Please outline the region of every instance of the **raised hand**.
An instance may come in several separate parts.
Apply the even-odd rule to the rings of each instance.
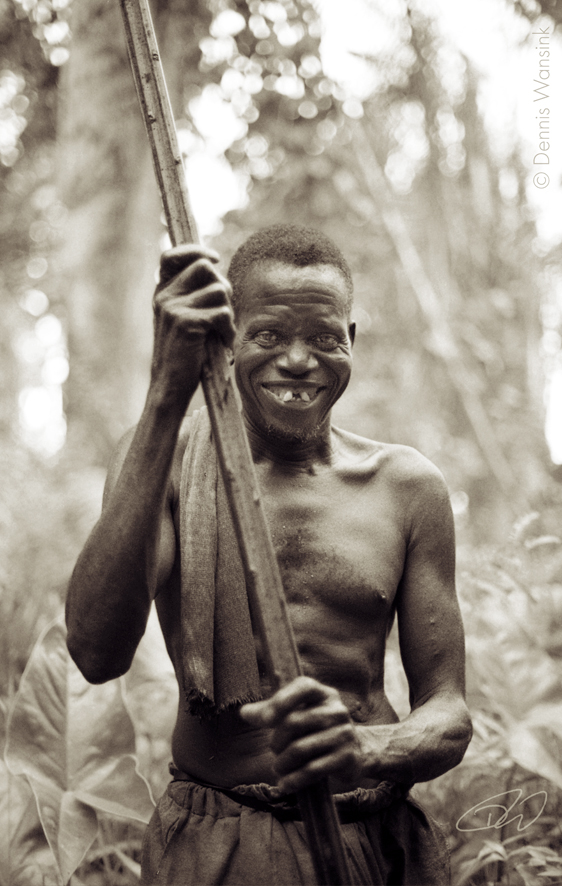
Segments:
[[[213,250],[197,245],[182,245],[166,251],[161,257],[160,280],[154,295],[154,348],[151,373],[152,386],[161,386],[161,393],[183,404],[193,393],[198,384],[205,355],[205,341],[210,332],[218,332],[227,347],[231,346],[235,333],[232,310],[229,305],[230,285],[215,266],[220,257]]]

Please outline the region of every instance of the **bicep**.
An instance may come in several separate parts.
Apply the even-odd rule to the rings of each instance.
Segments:
[[[411,705],[414,709],[435,694],[446,693],[464,694],[464,634],[455,586],[455,550],[454,523],[447,490],[441,475],[436,471],[423,479],[411,518],[408,546],[404,569],[398,592],[397,609],[401,655],[409,684]]]

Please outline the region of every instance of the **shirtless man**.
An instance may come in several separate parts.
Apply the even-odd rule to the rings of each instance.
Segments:
[[[326,775],[335,794],[361,789],[364,807],[383,785],[392,788],[384,810],[370,803],[370,848],[349,849],[357,883],[446,883],[447,874],[438,832],[406,795],[410,785],[436,777],[461,762],[472,732],[464,697],[464,639],[454,584],[454,528],[447,490],[439,470],[412,448],[374,442],[331,426],[331,409],[348,385],[352,364],[351,275],[338,249],[320,233],[287,225],[258,232],[241,249],[231,263],[234,315],[227,302],[231,284],[216,271],[217,254],[200,246],[177,247],[164,254],[155,299],[154,357],[146,404],[138,425],[121,442],[109,470],[102,514],[78,561],[69,588],[67,614],[69,651],[86,678],[96,684],[119,676],[128,670],[154,599],[169,653],[180,680],[180,607],[179,492],[182,461],[190,428],[184,416],[199,382],[207,333],[215,329],[233,350],[236,381],[242,400],[244,417],[305,676],[271,695],[264,681],[264,699],[206,720],[192,715],[181,700],[172,743],[175,778],[148,828],[143,859],[143,883],[189,884],[314,882],[309,861],[302,858],[301,823],[288,813],[275,813],[275,802]],[[401,723],[383,692],[385,640],[396,612],[399,626],[401,654],[410,689],[411,712]],[[266,785],[258,799],[239,785]],[[236,829],[225,851],[225,825]],[[207,829],[219,820],[224,826],[220,833]],[[250,827],[244,830],[244,814],[252,815]]]

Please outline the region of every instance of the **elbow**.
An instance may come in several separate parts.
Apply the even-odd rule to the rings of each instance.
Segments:
[[[464,734],[463,738],[461,760],[463,758],[473,736],[473,728],[472,719],[468,707],[464,703],[463,720],[463,724]]]
[[[86,643],[69,633],[67,637],[67,648],[71,658],[87,682],[96,685],[102,684],[126,674],[132,661],[132,656],[126,658],[122,655],[118,657],[114,655],[109,656],[100,655],[99,651],[93,650]]]
[[[472,738],[473,733],[472,720],[466,703],[462,700],[456,713],[455,719],[455,723],[453,731],[452,752],[451,769],[460,764],[466,752]]]

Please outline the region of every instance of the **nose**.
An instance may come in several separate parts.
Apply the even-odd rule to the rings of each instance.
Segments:
[[[278,369],[289,372],[294,375],[303,375],[317,368],[319,364],[314,354],[305,341],[299,340],[294,340],[287,346],[279,356],[276,363]]]

